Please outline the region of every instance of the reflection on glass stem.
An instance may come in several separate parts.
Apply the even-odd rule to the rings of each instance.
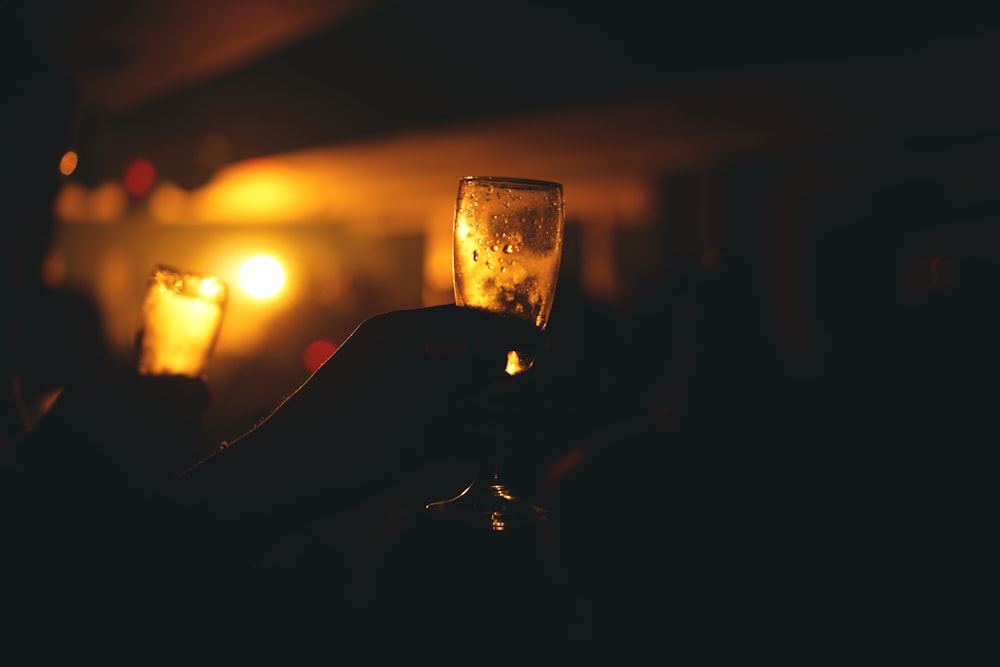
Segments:
[[[501,481],[499,473],[494,473],[490,481],[477,492],[470,493],[476,485],[475,481],[453,498],[427,504],[426,509],[449,513],[464,513],[474,519],[480,525],[486,524],[491,531],[499,532],[537,521],[544,521],[548,519],[548,511],[541,507],[532,504],[514,495],[506,484]]]
[[[508,352],[505,371],[509,376],[514,376],[527,370],[533,366],[534,358],[521,355],[515,349]]]

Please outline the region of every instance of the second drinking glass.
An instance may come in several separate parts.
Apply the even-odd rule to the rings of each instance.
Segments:
[[[178,375],[198,377],[203,375],[219,335],[228,297],[227,285],[219,278],[197,274],[158,264],[150,273],[140,312],[140,322],[136,336],[137,370],[142,375]]]

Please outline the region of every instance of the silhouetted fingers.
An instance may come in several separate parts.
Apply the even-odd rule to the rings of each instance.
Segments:
[[[427,322],[425,333],[425,348],[429,354],[443,356],[458,356],[476,349],[486,352],[502,352],[505,358],[507,350],[518,349],[534,355],[540,353],[548,342],[544,332],[529,321],[507,314],[493,312],[478,308],[462,307],[450,304],[423,309]]]

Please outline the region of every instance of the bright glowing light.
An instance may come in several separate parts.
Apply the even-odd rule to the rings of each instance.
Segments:
[[[285,277],[283,268],[277,260],[269,256],[260,255],[249,258],[244,262],[240,271],[240,283],[243,288],[250,296],[261,299],[272,297],[280,291],[284,284]]]

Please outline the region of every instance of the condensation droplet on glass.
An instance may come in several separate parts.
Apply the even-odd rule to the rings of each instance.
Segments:
[[[473,252],[472,256],[474,262],[477,262],[479,258],[479,252],[477,248]]]
[[[504,246],[503,251],[504,253],[509,254],[513,253],[514,249],[512,244],[508,244]]]
[[[499,249],[499,245],[495,244],[491,246],[491,250],[495,252],[497,252]]]
[[[493,262],[491,260],[487,260],[485,264],[487,268],[492,269],[494,268]]]

